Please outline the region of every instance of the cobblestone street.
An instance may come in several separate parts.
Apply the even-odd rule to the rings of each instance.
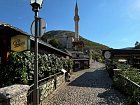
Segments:
[[[124,101],[125,97],[117,91],[112,88],[111,89],[112,82],[107,73],[101,66],[96,66],[98,67],[84,70],[78,72],[74,72],[71,78],[71,81],[61,86],[52,94],[43,101],[43,105],[122,105]]]

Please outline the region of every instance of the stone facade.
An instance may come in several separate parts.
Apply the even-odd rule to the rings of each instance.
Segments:
[[[44,83],[41,84],[39,88],[40,88],[40,100],[42,101],[43,100],[57,88],[65,81],[65,77],[63,73],[62,75],[55,75],[50,79],[49,80],[44,82]]]
[[[73,43],[73,37],[68,36],[66,35],[62,35],[62,37],[58,37],[58,39],[60,43],[62,48],[71,49],[72,49],[73,45],[72,41]]]
[[[5,87],[0,89],[0,105],[27,105],[27,94],[30,87],[31,86],[25,85],[13,85],[11,86]]]

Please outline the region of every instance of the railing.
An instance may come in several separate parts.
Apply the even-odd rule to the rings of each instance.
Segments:
[[[63,82],[64,78],[64,76],[62,72],[58,72],[60,73],[57,73],[46,78],[42,79],[38,81],[39,87],[39,94],[40,96],[39,97],[40,103],[50,94]],[[33,88],[34,84],[33,83],[30,87],[30,91],[29,89],[27,97],[28,101],[28,105],[33,105]],[[60,80],[61,79],[63,80]]]
[[[139,105],[138,103],[140,102],[140,85],[137,84],[131,80],[127,78],[120,74],[116,75],[114,80],[115,84],[116,87],[125,94],[132,98],[135,102]]]

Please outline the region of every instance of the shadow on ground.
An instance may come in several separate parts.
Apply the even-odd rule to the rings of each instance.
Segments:
[[[126,97],[120,94],[120,92],[114,90],[114,89],[109,89],[104,92],[102,93],[99,93],[97,97],[99,97],[103,99],[104,99],[104,103],[105,103],[109,105],[120,105],[120,103],[124,103],[126,101]],[[115,95],[114,92],[114,91],[115,91]]]
[[[112,83],[112,82],[108,75],[107,71],[102,68],[98,69],[92,72],[86,72],[74,80],[67,85],[69,86],[73,86],[82,87],[86,87],[101,88],[107,88],[111,87]]]
[[[86,87],[95,88],[102,88],[106,89],[103,91],[99,91],[97,97],[100,97],[98,98],[104,101],[99,101],[98,104],[103,105],[101,104],[106,105],[119,105],[123,103],[125,98],[123,95],[122,95],[117,91],[112,88],[111,89],[112,84],[112,80],[110,79],[108,74],[107,71],[102,68],[103,69],[99,68],[101,69],[98,69],[92,72],[86,72],[74,80],[70,83],[69,82],[68,86]]]

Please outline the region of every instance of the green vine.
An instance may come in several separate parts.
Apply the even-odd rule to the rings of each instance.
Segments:
[[[120,74],[124,76],[126,78],[134,82],[133,84],[132,82],[129,82],[121,76],[116,75],[116,76],[113,77],[113,86],[125,94],[128,95],[128,99],[125,104],[128,105],[138,105],[137,102],[138,100],[140,103],[140,88],[134,84],[135,82],[136,84],[140,85],[140,70],[132,67],[130,65],[126,64],[119,64],[118,63],[117,68],[121,69]]]
[[[17,83],[25,84],[29,84],[29,85],[33,83],[34,69],[34,53],[31,53],[30,51],[27,51],[19,53],[17,52],[13,52],[9,55],[8,60],[8,64],[6,65],[0,65],[1,72],[0,75],[0,80],[1,82],[0,87],[2,87]],[[38,57],[39,75],[39,79],[42,79],[54,74],[60,72],[62,68],[66,69],[67,70],[72,69],[73,65],[73,63],[72,59],[67,59],[63,57],[57,57],[56,55],[52,54],[39,54]]]

